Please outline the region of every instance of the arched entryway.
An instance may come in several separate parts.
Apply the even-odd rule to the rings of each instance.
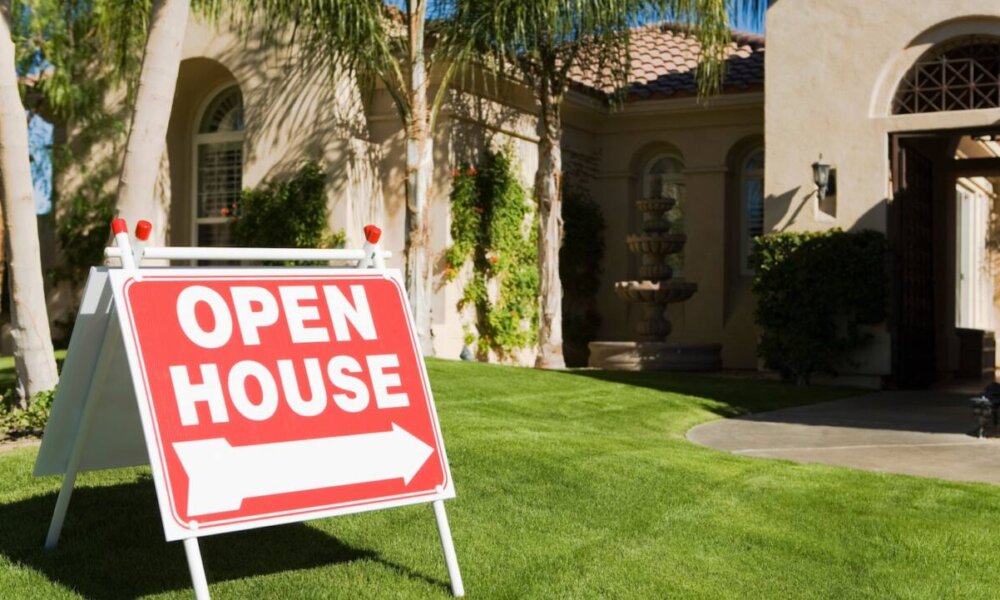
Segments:
[[[890,134],[890,149],[892,194],[888,227],[891,250],[892,294],[890,316],[893,380],[899,388],[924,387],[952,377],[992,377],[995,365],[993,340],[997,322],[995,306],[997,270],[989,247],[991,215],[995,213],[1000,182],[1000,123],[987,122],[980,126],[957,129],[935,129],[938,115],[958,111],[984,111],[1000,108],[1000,36],[971,35],[948,40],[931,48],[913,64],[898,85],[892,104],[893,115],[910,115],[928,128]]]
[[[181,62],[167,137],[171,174],[170,242],[174,245],[224,246],[229,243],[229,212],[238,200],[243,184],[245,140],[244,99],[240,84],[231,71],[218,61],[204,57],[185,59]]]

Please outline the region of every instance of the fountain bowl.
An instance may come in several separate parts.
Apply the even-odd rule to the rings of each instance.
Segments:
[[[669,281],[623,281],[615,283],[615,292],[621,298],[630,302],[667,304],[687,301],[697,290],[697,283],[671,280]]]
[[[721,369],[721,344],[684,344],[664,342],[610,342],[598,341],[589,343],[590,355],[588,366],[598,369],[628,371],[644,371],[648,370],[700,372],[715,371]]]
[[[653,232],[665,233],[670,230],[671,224],[667,214],[676,204],[676,200],[672,198],[653,198],[638,201],[636,205],[641,212],[641,230],[648,233]]]
[[[683,234],[655,233],[645,233],[643,234],[631,234],[626,237],[626,242],[628,247],[631,252],[639,254],[658,255],[665,255],[676,254],[682,250],[687,240],[687,236]]]
[[[669,197],[662,197],[660,198],[648,198],[636,201],[635,205],[640,211],[647,212],[667,212],[673,208],[676,204],[676,199]]]

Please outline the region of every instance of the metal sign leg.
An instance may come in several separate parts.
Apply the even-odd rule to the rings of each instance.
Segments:
[[[121,337],[118,332],[115,314],[112,312],[102,340],[100,354],[89,384],[84,406],[73,447],[67,463],[63,480],[44,545],[45,550],[53,550],[57,546],[85,448],[91,425],[100,397],[100,387],[112,363],[114,351],[114,341]]]
[[[443,552],[451,583],[452,592],[455,597],[464,597],[465,593],[457,558],[443,500],[437,500],[432,503],[434,510]]]
[[[198,538],[193,537],[184,539],[183,543],[186,555],[196,600],[210,600],[210,596],[199,545]]]

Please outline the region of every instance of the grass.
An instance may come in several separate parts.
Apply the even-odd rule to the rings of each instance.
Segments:
[[[963,484],[735,456],[690,444],[683,435],[692,425],[722,416],[843,396],[844,391],[788,387],[770,382],[660,374],[557,373],[483,365],[430,361],[429,367],[458,494],[447,506],[469,598],[996,598],[1000,488],[979,484]],[[164,543],[151,482],[144,468],[83,474],[71,505],[61,547],[48,554],[41,549],[59,478],[31,479],[34,449],[0,454],[0,598],[190,598],[190,585],[181,544]],[[202,550],[214,598],[448,598],[447,579],[430,507],[425,505],[202,539]]]

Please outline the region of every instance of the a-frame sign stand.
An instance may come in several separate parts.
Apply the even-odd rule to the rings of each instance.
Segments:
[[[121,267],[91,269],[34,475],[64,475],[44,548],[56,549],[79,471],[150,464],[167,540],[182,540],[197,600],[210,599],[198,540],[199,536],[424,502],[432,504],[454,596],[465,594],[443,500],[455,496],[435,411],[398,272],[385,269],[386,252],[376,249],[380,230],[368,225],[363,249],[143,248],[151,227],[140,221],[133,246],[124,221],[116,219],[112,226],[117,247],[106,249],[106,256],[120,259]],[[167,261],[337,261],[352,268],[140,268],[144,259]],[[304,371],[311,389],[328,389],[308,400],[289,392]],[[266,361],[271,344],[282,348],[276,370]],[[324,381],[317,352],[330,354]],[[323,410],[338,411],[336,419],[311,419]],[[228,378],[220,379],[217,371],[229,368]],[[266,434],[267,424],[274,422],[276,433]],[[306,437],[288,439],[288,430]],[[215,320],[202,318],[209,308]]]

